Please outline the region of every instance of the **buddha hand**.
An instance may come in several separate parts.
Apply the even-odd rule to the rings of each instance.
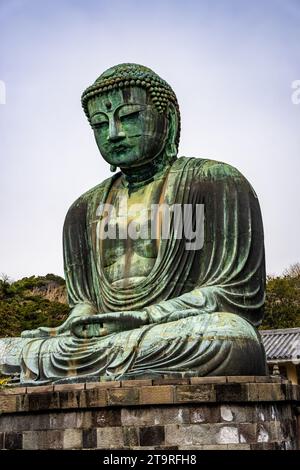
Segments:
[[[75,306],[66,320],[62,324],[57,327],[39,327],[33,330],[26,330],[21,333],[21,337],[26,338],[44,338],[56,336],[67,335],[70,333],[72,323],[79,318],[86,317],[90,318],[90,316],[96,312],[96,308],[92,304],[84,303],[80,303]]]
[[[82,338],[101,337],[107,335],[137,328],[149,323],[148,314],[144,311],[125,311],[123,312],[117,312],[104,314],[100,314],[74,320],[71,325],[71,332],[76,336]]]
[[[21,332],[21,337],[26,338],[44,338],[56,336],[64,334],[67,334],[67,330],[61,327],[38,327],[37,329],[29,330],[25,330]]]

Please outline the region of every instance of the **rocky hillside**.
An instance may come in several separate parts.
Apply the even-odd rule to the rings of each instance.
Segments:
[[[67,302],[65,283],[64,279],[53,274],[48,274],[45,276],[32,276],[11,283],[7,276],[2,275],[0,282],[0,337],[9,336],[18,336],[23,330],[35,328],[39,326],[56,326],[63,322],[68,315],[69,309]]]

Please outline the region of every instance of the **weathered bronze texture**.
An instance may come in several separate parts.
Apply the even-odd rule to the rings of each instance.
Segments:
[[[240,375],[266,375],[265,354],[257,328],[262,319],[265,291],[265,264],[262,220],[257,196],[251,186],[239,171],[227,164],[207,159],[177,157],[180,129],[180,112],[175,94],[169,85],[148,68],[134,64],[121,64],[106,71],[82,94],[82,105],[93,130],[97,145],[103,157],[117,173],[79,197],[68,211],[64,226],[64,256],[65,274],[71,311],[67,320],[58,328],[41,328],[23,333],[21,338],[5,338],[0,341],[0,367],[3,374],[20,374],[20,383],[27,384],[92,380],[120,380],[144,378]],[[187,208],[188,217],[176,218]],[[167,236],[163,232],[167,218],[169,222]]]

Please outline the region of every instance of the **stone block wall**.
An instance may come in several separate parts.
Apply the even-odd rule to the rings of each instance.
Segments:
[[[297,413],[300,401],[299,387],[277,377],[214,377],[185,379],[137,380],[117,382],[89,383],[19,388],[7,388],[0,390],[0,448],[9,449],[170,449],[176,450],[191,449],[237,449],[241,450],[262,449],[297,449],[298,445]]]

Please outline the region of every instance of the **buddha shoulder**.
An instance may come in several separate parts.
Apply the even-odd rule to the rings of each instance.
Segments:
[[[69,218],[75,219],[74,218],[82,216],[86,214],[87,209],[89,202],[96,198],[101,199],[101,195],[110,187],[112,183],[112,179],[116,178],[117,174],[112,177],[108,178],[99,184],[92,188],[87,191],[77,198],[70,207],[68,211],[65,219],[65,223],[71,219]]]
[[[247,180],[240,171],[231,165],[220,161],[210,159],[198,158],[194,158],[180,157],[181,163],[179,167],[185,166],[186,171],[192,171],[197,178],[198,175],[200,179],[207,179],[217,181],[223,181],[224,179],[240,181],[249,184]]]

